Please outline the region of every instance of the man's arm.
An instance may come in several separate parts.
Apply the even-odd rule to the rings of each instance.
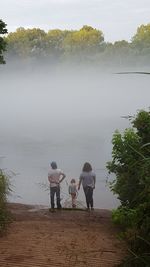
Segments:
[[[60,183],[65,179],[66,175],[63,173],[61,173],[62,177],[59,182]]]
[[[48,181],[51,182],[51,177],[48,173]]]
[[[48,173],[48,181],[53,183],[54,181],[55,183],[55,179],[53,175],[54,174]]]

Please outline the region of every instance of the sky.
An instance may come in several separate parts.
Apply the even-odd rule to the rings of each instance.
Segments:
[[[0,0],[0,17],[7,25],[8,32],[15,31],[18,27],[31,28],[40,28],[46,31],[57,28],[62,29],[80,29],[84,25],[89,25],[100,30],[104,33],[105,41],[113,42],[124,39],[125,40],[130,41],[133,36],[136,32],[138,25],[150,23],[150,0]]]

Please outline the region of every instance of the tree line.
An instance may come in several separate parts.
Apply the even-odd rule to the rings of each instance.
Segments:
[[[69,61],[74,62],[86,62],[100,64],[102,63],[106,67],[111,65],[111,64],[119,66],[131,65],[136,66],[143,64],[149,66],[150,62],[150,24],[139,26],[136,32],[129,43],[125,40],[113,42],[115,43],[106,42],[104,38],[104,33],[100,30],[87,25],[84,25],[80,30],[67,30],[53,29],[46,32],[40,28],[26,29],[22,27],[18,28],[15,32],[12,32],[3,38],[7,46],[7,52],[5,52],[5,58],[8,60],[14,58],[22,60],[29,59],[37,60],[38,59],[50,62],[56,61],[57,62]]]
[[[3,53],[6,49],[6,43],[3,37],[2,36],[7,33],[6,25],[7,26],[0,18],[0,64],[4,64],[5,62],[3,57]]]

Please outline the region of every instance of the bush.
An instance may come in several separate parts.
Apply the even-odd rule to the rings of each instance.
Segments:
[[[123,229],[126,229],[128,227],[136,227],[137,225],[137,217],[138,215],[136,210],[132,209],[128,209],[125,207],[121,207],[117,209],[112,211],[112,218],[114,223],[119,225],[122,226]]]

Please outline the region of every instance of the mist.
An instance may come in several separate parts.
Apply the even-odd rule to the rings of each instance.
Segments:
[[[106,162],[111,160],[111,154],[112,146],[111,142],[113,133],[117,129],[121,132],[130,125],[128,120],[122,116],[135,115],[138,109],[147,109],[150,104],[150,93],[149,89],[150,75],[118,75],[111,71],[102,72],[97,67],[89,68],[85,66],[81,68],[65,67],[62,66],[58,68],[48,68],[48,66],[42,68],[16,69],[11,70],[6,67],[1,67],[0,80],[0,91],[1,95],[0,114],[0,123],[1,127],[0,136],[0,167],[10,173],[15,173],[11,179],[13,192],[9,200],[24,203],[49,205],[49,194],[40,185],[42,182],[48,185],[47,178],[47,174],[50,161],[55,160],[59,167],[65,171],[67,177],[62,186],[62,198],[64,202],[67,197],[67,185],[72,177],[78,180],[83,165],[85,161],[91,162],[94,171],[96,172],[97,180],[96,188],[94,193],[95,207],[100,208],[111,208],[116,207],[119,203],[106,185],[107,173],[106,166]],[[84,201],[83,192],[81,191],[78,196],[79,200]]]

